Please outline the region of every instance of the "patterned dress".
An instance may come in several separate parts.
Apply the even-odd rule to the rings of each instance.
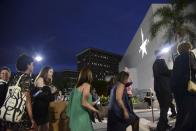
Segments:
[[[31,125],[31,121],[30,121],[26,108],[25,111],[22,117],[22,118],[21,122],[17,123],[14,123],[2,120],[1,121],[2,126],[6,128],[17,129],[30,129]],[[21,87],[21,91],[24,92],[29,92],[30,94],[30,90],[33,84],[32,85],[32,80],[30,75],[28,74],[24,74],[24,75],[20,73],[21,74],[16,75],[12,81],[11,81],[10,85],[15,85],[20,77],[22,75],[23,75],[19,83],[19,87]]]

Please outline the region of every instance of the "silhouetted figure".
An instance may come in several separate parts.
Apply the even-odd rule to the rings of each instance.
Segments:
[[[160,106],[160,116],[159,121],[157,125],[157,131],[166,131],[167,128],[171,128],[168,124],[167,114],[171,100],[172,100],[172,95],[170,87],[170,78],[171,72],[168,68],[164,59],[161,58],[161,54],[160,51],[155,51],[156,59],[153,65],[154,83],[154,88],[157,98],[158,101]]]
[[[175,118],[177,114],[176,111],[174,103],[171,101],[169,107],[171,111],[172,114],[168,117]]]
[[[177,131],[195,131],[196,129],[196,123],[195,125],[196,117],[196,112],[195,114],[196,108],[196,95],[192,93],[188,92],[187,87],[188,89],[188,83],[190,75],[190,70],[191,68],[192,75],[191,73],[192,79],[192,81],[195,81],[196,64],[196,60],[194,55],[191,51],[192,47],[193,46],[189,43],[184,42],[178,46],[178,50],[179,56],[175,59],[174,64],[171,80],[171,85],[174,96],[176,102],[177,110],[177,114],[175,128],[174,130]],[[189,67],[189,61],[190,62],[190,69]]]

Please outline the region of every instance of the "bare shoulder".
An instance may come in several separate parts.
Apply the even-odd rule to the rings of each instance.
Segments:
[[[117,86],[117,88],[124,88],[124,85],[122,83],[118,83]]]
[[[45,86],[44,85],[44,81],[42,77],[40,77],[36,80],[35,85],[39,87]]]
[[[91,90],[90,89],[91,85],[88,83],[83,83],[82,86],[82,90],[86,92],[87,90],[87,92]]]
[[[39,77],[36,82],[38,82],[39,83],[44,81],[42,77]]]

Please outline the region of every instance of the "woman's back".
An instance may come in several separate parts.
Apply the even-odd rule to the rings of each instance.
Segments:
[[[81,102],[82,100],[82,93],[81,88],[74,88],[70,97],[70,100],[67,112],[67,114],[70,119],[69,124],[70,129],[71,127],[71,131],[91,131],[93,130],[90,117],[88,110],[83,107]],[[88,101],[90,103],[92,103],[92,97],[90,94]]]
[[[178,80],[183,80],[183,81],[188,79],[189,73],[189,53],[185,53],[180,55],[175,59],[173,70],[172,77],[172,78],[175,82],[177,84],[176,80],[177,81],[182,82]]]
[[[176,90],[177,87],[179,88],[177,90],[186,90],[187,86],[188,86],[188,82],[190,75],[189,63],[189,59],[192,61],[196,60],[194,59],[194,55],[195,54],[191,53],[191,56],[189,52],[185,52],[187,53],[184,53],[178,56],[175,61],[174,64],[171,80],[171,84],[172,88]],[[194,81],[195,79],[194,74],[195,74],[193,70],[192,71],[192,77]],[[189,57],[190,55],[190,58]]]

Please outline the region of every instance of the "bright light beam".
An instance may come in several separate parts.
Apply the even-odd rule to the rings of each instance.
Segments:
[[[42,56],[37,56],[33,59],[35,59],[35,61],[40,62],[44,59],[43,58]]]
[[[167,54],[169,51],[170,53],[170,51],[174,45],[168,45],[164,47],[163,47],[160,52],[160,54]]]
[[[167,53],[170,51],[170,47],[166,47],[162,49],[161,52],[162,53],[166,54]]]

